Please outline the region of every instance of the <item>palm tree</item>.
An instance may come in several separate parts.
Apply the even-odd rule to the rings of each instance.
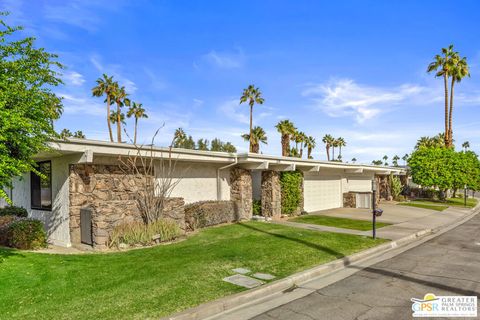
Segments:
[[[354,163],[356,163],[357,159],[355,158],[356,157],[352,158],[351,162]]]
[[[399,166],[398,165],[398,160],[401,158],[397,155],[394,155],[393,159],[392,157],[392,162],[395,167]]]
[[[383,164],[383,161],[381,160],[373,160],[372,163],[374,165],[379,166]]]
[[[121,112],[119,114],[118,111],[111,111],[110,119],[111,123],[116,124],[117,122],[117,128],[118,126],[117,120],[118,122],[119,120],[121,124],[126,124],[125,121],[125,114]]]
[[[334,139],[330,134],[326,134],[322,139],[322,142],[326,144],[325,145],[327,156],[327,160],[330,161],[330,149],[334,141]]]
[[[470,145],[468,141],[465,141],[462,145],[462,148],[464,148],[465,153],[469,147],[470,149]]]
[[[80,130],[78,130],[79,131],[75,131],[73,134],[74,139],[75,138],[84,139],[86,138],[85,134]]]
[[[384,155],[382,159],[384,160],[384,165],[387,166],[388,166],[387,159],[388,161],[388,156],[386,155]]]
[[[455,52],[452,57],[451,76],[450,100],[449,119],[449,130],[448,137],[449,141],[448,145],[449,147],[453,146],[453,138],[452,121],[453,107],[454,85],[456,82],[460,83],[466,76],[470,77],[469,68],[467,62],[466,57],[460,58],[458,52]]]
[[[275,127],[280,134],[281,134],[282,156],[289,156],[289,151],[290,145],[289,147],[291,136],[293,136],[296,130],[295,126],[294,125],[291,121],[287,120],[283,120],[279,122],[278,123]]]
[[[314,138],[315,137],[309,136],[305,139],[304,143],[304,147],[308,148],[307,149],[307,158],[309,159],[313,159],[313,157],[311,155],[312,151],[316,146],[316,142]]]
[[[130,101],[127,97],[128,95],[125,90],[125,86],[119,87],[118,81],[113,84],[114,88],[112,94],[112,98],[115,103],[117,104],[117,112],[115,113],[117,116],[117,121],[116,119],[117,127],[117,138],[118,142],[122,142],[121,132],[121,128],[122,124],[126,124],[122,121],[121,122],[120,115],[122,114],[121,109],[124,106],[130,106]]]
[[[237,151],[236,147],[230,142],[225,142],[223,146],[222,151],[232,153],[236,153]]]
[[[205,150],[203,151],[209,150],[209,141],[206,139],[202,139],[204,138],[197,140],[197,149],[200,150]]]
[[[337,140],[338,145],[339,149],[339,154],[340,160],[342,155],[341,156],[342,147],[345,147],[346,146],[346,142],[343,137],[339,137]]]
[[[114,90],[114,86],[113,77],[109,77],[105,74],[103,74],[103,78],[98,78],[96,81],[97,85],[92,90],[92,95],[96,97],[100,97],[106,95],[105,101],[107,105],[107,120],[108,128],[109,132],[110,142],[113,142],[113,137],[110,118],[110,107],[112,103],[111,99],[113,90]]]
[[[252,131],[253,129],[253,107],[255,103],[258,104],[263,104],[264,100],[260,91],[258,87],[256,89],[254,85],[250,85],[245,89],[244,90],[242,95],[240,98],[240,104],[245,103],[243,102],[248,102],[248,103],[250,107],[250,126],[249,135],[252,139],[253,137]],[[249,141],[249,150],[252,151],[253,146],[252,142],[254,141]]]
[[[260,143],[267,144],[267,138],[266,133],[263,128],[259,127],[260,126],[256,126],[251,130],[252,134],[243,134],[242,137],[245,141],[248,141],[252,143],[252,148],[251,152],[255,153],[259,153],[260,145]]]
[[[445,144],[448,148],[450,141],[449,132],[448,115],[449,111],[448,92],[448,78],[450,77],[452,69],[452,65],[451,61],[454,54],[453,49],[453,45],[451,45],[447,48],[442,48],[442,55],[437,55],[434,57],[434,61],[430,63],[427,69],[428,74],[435,71],[435,77],[443,77],[444,81],[445,107]]]
[[[410,155],[406,154],[402,157],[403,162],[404,160],[404,165],[406,166],[407,161],[409,157],[409,156]]]
[[[445,147],[445,137],[444,133],[439,133],[439,134],[433,137],[423,136],[418,140],[417,139],[417,144],[415,145],[415,149],[419,150],[418,149],[423,147],[432,148]]]
[[[303,156],[303,145],[304,143],[307,138],[306,134],[303,132],[298,132],[298,134],[296,138],[296,143],[298,142],[300,144],[300,148],[299,157],[302,158]]]
[[[339,146],[339,142],[337,138],[336,140],[335,137],[332,142],[332,159],[334,162],[335,158],[335,148]]]
[[[68,129],[64,128],[60,133],[61,134],[59,134],[62,139],[65,139],[73,136],[72,132]]]
[[[175,130],[174,137],[172,143],[173,147],[178,148],[184,147],[183,146],[187,138],[185,131],[181,128],[179,128]]]
[[[133,115],[135,119],[134,134],[134,144],[136,144],[137,138],[137,131],[138,119],[141,118],[148,118],[148,116],[145,112],[145,109],[143,108],[141,103],[132,102],[132,104],[127,113],[127,118],[131,118]]]

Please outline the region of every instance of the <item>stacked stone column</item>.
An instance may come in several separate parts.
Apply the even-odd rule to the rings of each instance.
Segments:
[[[280,173],[277,171],[268,170],[262,172],[261,192],[262,215],[266,217],[271,217],[274,219],[280,218],[281,214],[281,192],[280,177]]]
[[[246,169],[238,168],[234,168],[230,170],[231,190],[231,199],[234,203],[237,217],[237,220],[250,220],[252,217],[252,198],[253,196],[251,171]]]

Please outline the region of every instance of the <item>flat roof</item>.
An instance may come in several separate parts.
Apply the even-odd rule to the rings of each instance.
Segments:
[[[271,167],[290,167],[310,171],[319,171],[315,168],[328,168],[345,169],[354,171],[363,170],[385,173],[391,172],[396,173],[404,173],[406,169],[399,167],[393,167],[358,164],[347,163],[332,161],[325,161],[313,159],[307,159],[251,153],[233,153],[210,151],[195,150],[179,148],[172,148],[147,145],[135,145],[131,144],[87,139],[71,138],[61,140],[55,140],[48,143],[55,152],[40,153],[36,158],[44,158],[54,156],[60,156],[66,154],[86,154],[100,156],[132,156],[136,155],[145,156],[150,156],[152,155],[156,158],[167,158],[169,155],[179,161],[222,163],[229,164],[237,163],[240,165],[250,165],[253,169],[257,165],[259,169]]]

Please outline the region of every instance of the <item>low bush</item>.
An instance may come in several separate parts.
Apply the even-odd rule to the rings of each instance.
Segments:
[[[28,215],[28,213],[26,209],[22,207],[9,206],[5,206],[7,207],[0,208],[0,216],[5,216],[10,215],[20,217],[25,217],[25,219]]]
[[[18,217],[11,215],[7,215],[3,216],[0,216],[0,245],[7,246],[8,244],[8,240],[7,233],[9,225],[14,221],[18,219]]]
[[[149,224],[146,224],[142,222],[136,222],[121,224],[115,227],[110,235],[109,247],[118,247],[123,243],[130,246],[144,245],[150,245],[154,243],[154,237],[157,237],[160,242],[170,241],[178,237],[182,232],[181,230],[175,221],[167,219],[160,219]]]
[[[281,202],[282,214],[294,214],[299,207],[301,202],[302,193],[303,173],[296,171],[287,171],[281,173],[280,179],[281,189]]]
[[[253,215],[262,215],[262,213],[261,200],[256,200],[254,199],[252,204],[253,208]]]
[[[20,219],[10,223],[8,226],[7,235],[7,241],[9,246],[20,249],[36,249],[46,247],[47,243],[47,238],[42,222],[38,220],[34,219]]]

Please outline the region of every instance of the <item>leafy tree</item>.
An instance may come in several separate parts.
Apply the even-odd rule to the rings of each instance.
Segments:
[[[72,132],[68,129],[64,128],[66,129],[63,129],[60,133],[60,137],[63,139],[68,138],[73,136]]]
[[[197,148],[198,150],[202,150],[206,151],[209,150],[209,141],[206,139],[202,139],[204,138],[197,140]]]
[[[130,118],[133,116],[135,120],[134,131],[134,144],[136,144],[137,138],[137,133],[138,119],[143,118],[148,118],[148,115],[145,113],[145,109],[143,108],[141,103],[132,102],[132,103],[127,113],[127,117]]]
[[[85,139],[86,137],[82,131],[80,130],[76,131],[73,134],[73,136],[74,138]]]
[[[312,150],[316,147],[316,143],[315,139],[311,136],[307,136],[305,140],[304,145],[307,149],[307,158],[309,159],[313,159],[312,155],[311,157]]]
[[[245,88],[242,95],[240,98],[240,104],[247,102],[250,107],[250,124],[249,137],[253,138],[252,129],[253,131],[253,108],[254,104],[263,104],[264,102],[261,91],[253,85],[249,85],[246,89]],[[253,149],[253,142],[254,141],[250,140],[249,147],[250,152],[254,152]]]
[[[35,47],[35,39],[31,37],[23,38],[16,32],[23,28],[8,26],[4,21],[0,19],[0,142],[0,197],[10,202],[4,189],[12,186],[12,179],[30,171],[37,172],[35,163],[31,158],[39,152],[49,150],[48,140],[54,137],[58,137],[53,128],[53,121],[59,118],[62,112],[61,99],[54,94],[52,89],[62,83],[60,76],[55,70],[63,67],[57,60],[57,56],[49,53],[42,48]],[[0,18],[7,15],[3,13]]]
[[[330,149],[332,146],[335,139],[331,136],[331,135],[327,134],[322,138],[322,142],[325,143],[326,152],[327,156],[327,160],[330,161]]]
[[[295,134],[296,130],[295,126],[294,125],[291,121],[287,120],[281,120],[275,127],[280,134],[281,134],[282,156],[289,156],[290,152],[290,141],[291,137]]]
[[[117,123],[117,141],[122,142],[121,132],[122,130],[122,124],[126,123],[121,119],[123,113],[121,112],[121,108],[125,106],[130,106],[130,99],[129,99],[124,86],[120,87],[117,81],[113,83],[112,99],[117,105],[117,109],[115,113],[111,113],[116,115],[116,119],[115,122],[110,117],[111,123]]]
[[[267,138],[266,133],[263,128],[259,127],[260,126],[255,126],[251,132],[253,134],[243,134],[242,137],[245,141],[249,141],[252,145],[251,150],[251,152],[255,153],[259,153],[260,145],[260,143],[267,144]]]
[[[92,90],[92,95],[96,97],[100,97],[104,95],[106,96],[105,102],[107,106],[106,111],[107,109],[107,121],[110,141],[113,142],[113,137],[110,118],[111,112],[110,107],[113,102],[112,97],[113,97],[113,93],[115,89],[113,79],[113,77],[109,77],[105,74],[103,74],[103,78],[98,78],[96,81],[97,85]]]

